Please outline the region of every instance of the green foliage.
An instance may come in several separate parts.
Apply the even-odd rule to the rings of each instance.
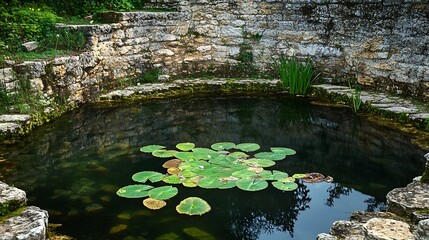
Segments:
[[[353,88],[350,82],[350,81],[348,82],[351,95],[351,106],[354,113],[357,113],[359,110],[362,102],[361,97],[361,90],[359,86],[360,85],[355,85],[355,87]]]
[[[305,63],[301,63],[297,61],[294,57],[287,59],[289,58],[282,57],[280,60],[280,64],[277,65],[279,73],[280,79],[284,87],[288,89],[291,94],[300,95],[305,95],[311,83],[315,77],[313,67],[311,62],[308,58]]]
[[[3,216],[9,213],[10,212],[9,208],[9,204],[10,203],[6,202],[0,205],[0,216]]]
[[[158,78],[161,74],[161,70],[157,68],[149,68],[140,74],[137,78],[137,82],[140,83],[155,83],[159,82]]]
[[[180,202],[180,203],[176,208],[177,212],[181,214],[192,215],[202,215],[210,211],[211,209],[210,205],[207,202],[200,198],[196,197],[190,197]]]

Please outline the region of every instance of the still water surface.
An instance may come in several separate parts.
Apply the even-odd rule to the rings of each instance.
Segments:
[[[50,222],[64,224],[57,231],[81,240],[98,239],[274,239],[315,239],[318,233],[327,232],[334,221],[347,218],[352,211],[361,210],[369,211],[382,210],[385,206],[385,196],[391,189],[405,185],[422,172],[424,151],[411,143],[411,137],[395,130],[374,124],[361,117],[354,116],[349,109],[328,107],[310,103],[309,99],[271,96],[265,97],[191,98],[142,102],[112,106],[89,105],[66,115],[36,130],[21,143],[6,150],[5,158],[13,161],[13,172],[8,172],[3,180],[27,191],[29,203],[48,210],[50,214]],[[227,141],[238,143],[253,142],[261,145],[260,151],[267,151],[271,147],[288,147],[296,150],[297,154],[277,163],[272,169],[293,173],[319,172],[334,177],[334,183],[299,183],[299,189],[293,192],[282,192],[270,186],[261,192],[245,192],[238,189],[212,190],[179,186],[179,194],[168,202],[166,207],[157,211],[147,210],[140,199],[124,199],[115,195],[117,188],[134,183],[130,177],[137,172],[147,170],[165,172],[161,165],[163,161],[138,151],[141,146],[152,144],[160,144],[172,149],[178,142],[194,142],[200,147],[209,147],[212,143]],[[185,216],[177,213],[174,208],[182,200],[192,195],[205,199],[212,207],[212,211],[202,216]]]

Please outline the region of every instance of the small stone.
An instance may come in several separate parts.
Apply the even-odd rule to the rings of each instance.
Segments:
[[[317,240],[335,240],[338,239],[334,236],[329,234],[323,233],[317,235]]]
[[[5,205],[8,209],[9,212],[13,211],[18,208],[25,205],[27,201],[26,194],[23,190],[13,187],[10,186],[2,182],[0,182],[0,211]]]
[[[158,81],[162,82],[166,82],[170,79],[170,75],[159,75],[158,77]]]
[[[419,222],[417,228],[415,232],[415,235],[417,239],[429,239],[429,219],[427,219]]]
[[[364,224],[363,228],[365,231],[366,239],[377,240],[387,240],[391,239],[404,240],[413,240],[415,239],[410,231],[410,227],[407,223],[390,219],[376,218],[372,218],[368,222]]]
[[[27,42],[22,44],[22,45],[28,53],[29,52],[30,52],[38,48],[37,42],[33,41],[29,42]]]

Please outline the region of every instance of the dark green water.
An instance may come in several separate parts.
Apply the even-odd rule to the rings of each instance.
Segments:
[[[49,210],[50,222],[64,224],[57,231],[80,239],[303,239],[315,239],[318,233],[327,232],[335,220],[348,219],[350,212],[358,210],[379,210],[385,208],[385,196],[391,189],[405,185],[422,172],[424,164],[424,151],[411,143],[411,137],[352,115],[350,109],[326,107],[312,104],[307,99],[272,96],[268,97],[212,98],[193,98],[156,101],[109,107],[86,106],[36,130],[20,144],[6,149],[5,156],[14,172],[8,172],[3,180],[27,191],[30,204]],[[152,144],[167,145],[171,150],[177,142],[194,142],[200,147],[208,147],[213,143],[222,141],[259,143],[263,152],[273,146],[294,148],[297,154],[277,163],[273,168],[290,173],[318,172],[334,177],[334,183],[299,183],[299,190],[292,192],[282,192],[270,186],[261,192],[245,192],[238,189],[222,190],[210,190],[178,186],[179,194],[168,202],[167,207],[157,211],[147,210],[141,200],[120,198],[114,193],[118,188],[133,183],[130,176],[138,171],[151,170],[166,172],[161,166],[163,161],[138,151],[141,146]],[[202,216],[185,216],[177,213],[174,208],[181,200],[191,196],[203,197],[212,207],[212,211]],[[114,233],[117,226],[126,226],[126,230]]]

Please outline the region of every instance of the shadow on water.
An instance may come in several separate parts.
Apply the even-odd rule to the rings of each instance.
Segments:
[[[328,107],[312,104],[307,98],[267,97],[195,98],[162,100],[110,106],[88,105],[34,131],[22,142],[3,151],[9,171],[2,168],[1,172],[5,181],[27,191],[31,203],[49,210],[51,222],[58,222],[64,225],[59,231],[80,239],[315,239],[318,232],[327,232],[333,221],[347,218],[352,211],[359,210],[373,211],[383,209],[387,192],[396,187],[404,186],[422,171],[424,163],[424,151],[411,143],[411,136],[370,122],[365,119],[351,114],[349,109]],[[141,146],[152,144],[161,144],[173,149],[177,142],[193,142],[202,147],[208,147],[213,143],[221,141],[242,142],[254,142],[261,145],[261,152],[277,145],[296,149],[297,154],[277,163],[273,168],[290,173],[318,172],[334,177],[334,183],[299,183],[299,190],[292,192],[281,192],[271,186],[260,192],[244,192],[238,189],[222,190],[209,190],[179,186],[179,195],[168,201],[167,207],[156,212],[146,209],[139,200],[118,198],[115,193],[118,188],[133,183],[130,176],[138,171],[149,170],[164,172],[161,161],[138,151]],[[203,197],[212,207],[212,211],[200,217],[183,216],[176,213],[175,207],[180,201],[189,196]]]

